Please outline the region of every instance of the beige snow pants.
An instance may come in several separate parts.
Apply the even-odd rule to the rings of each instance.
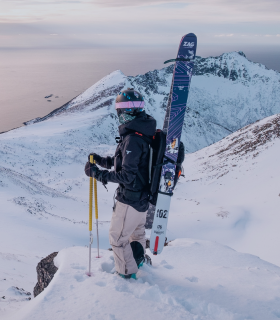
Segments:
[[[128,274],[137,273],[138,269],[137,265],[133,256],[133,253],[130,244],[133,241],[137,241],[141,243],[145,251],[146,244],[145,235],[145,228],[146,216],[147,212],[139,212],[132,207],[121,202],[117,202],[115,209],[113,212],[111,222],[109,233],[109,237],[110,243],[112,247],[114,255],[115,265],[116,271],[123,275]]]

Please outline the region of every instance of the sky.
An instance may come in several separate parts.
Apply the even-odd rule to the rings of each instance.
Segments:
[[[193,32],[198,36],[200,45],[213,47],[218,46],[233,47],[237,45],[256,46],[265,50],[265,46],[280,47],[280,0],[193,0],[189,1],[139,0],[0,0],[0,48],[29,48],[34,47],[53,48],[72,46],[76,47],[99,46],[163,46],[177,44],[183,34]]]

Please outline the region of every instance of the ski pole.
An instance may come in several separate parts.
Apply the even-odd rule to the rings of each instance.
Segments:
[[[98,224],[98,209],[97,192],[97,181],[98,180],[94,179],[94,191],[95,207],[95,212],[96,224],[97,240],[97,246],[98,254],[97,258],[100,258],[99,253],[99,241]],[[95,161],[94,162],[95,164]]]
[[[93,195],[93,179],[94,178],[90,177],[89,192],[89,237],[90,235],[89,242],[89,269],[88,276],[91,276],[91,245],[93,241],[92,230],[92,213]],[[90,154],[90,163],[94,163],[92,154],[91,156]]]

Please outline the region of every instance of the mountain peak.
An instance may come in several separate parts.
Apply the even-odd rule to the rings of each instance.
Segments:
[[[242,56],[246,58],[247,58],[244,52],[242,51],[238,51],[237,53]]]
[[[204,58],[197,56],[194,71],[182,137],[188,152],[194,152],[219,140],[231,133],[255,121],[271,115],[279,113],[280,89],[279,91],[280,74],[261,65],[248,60],[242,51],[234,51],[215,57]],[[125,76],[122,71],[116,70],[103,78],[77,97],[59,109],[42,118],[35,119],[26,124],[38,122],[66,113],[75,117],[82,113],[93,121],[97,117],[101,117],[96,125],[101,135],[99,142],[104,143],[110,141],[117,132],[118,123],[115,119],[114,101],[117,94],[124,88],[133,87],[144,95],[146,111],[156,119],[158,129],[162,126],[170,89],[174,65],[170,65],[159,70],[152,70],[142,75],[132,76]],[[110,124],[110,130],[103,129]]]

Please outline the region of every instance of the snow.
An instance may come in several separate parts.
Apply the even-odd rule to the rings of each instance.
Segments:
[[[116,146],[114,139],[117,132],[117,122],[114,106],[115,95],[124,87],[132,86],[144,93],[147,104],[147,111],[156,117],[160,128],[164,115],[164,104],[168,95],[171,78],[170,67],[134,77],[126,77],[119,71],[110,74],[61,109],[42,119],[30,121],[28,125],[0,135],[0,320],[41,318],[70,319],[87,319],[88,315],[95,319],[157,318],[200,319],[280,319],[279,298],[279,210],[280,192],[278,156],[280,131],[280,115],[271,116],[230,134],[231,132],[259,119],[280,112],[279,74],[251,62],[238,53],[229,53],[216,58],[198,59],[196,75],[193,77],[183,138],[188,151],[195,151],[204,146],[208,147],[187,155],[184,163],[185,177],[180,179],[172,198],[167,237],[173,242],[157,257],[153,257],[153,267],[145,266],[139,273],[139,280],[126,281],[108,272],[113,265],[109,248],[108,233],[116,184],[107,184],[108,191],[98,183],[100,245],[102,249],[102,259],[93,260],[94,276],[88,279],[84,274],[88,263],[88,180],[83,171],[88,154],[93,151],[105,156],[113,154]],[[55,251],[59,251],[56,261],[59,269],[49,287],[34,300],[32,293],[36,282],[36,265],[43,258]],[[233,69],[238,77],[234,80],[229,79]]]
[[[212,242],[189,239],[177,239],[169,244],[160,256],[153,257],[153,266],[145,266],[137,273],[138,279],[125,280],[114,274],[110,273],[114,266],[112,251],[101,250],[101,259],[93,258],[92,278],[85,275],[88,268],[88,248],[74,247],[61,250],[55,260],[55,265],[59,268],[50,285],[36,298],[9,319],[25,320],[40,319],[44,320],[53,319],[143,319],[197,319],[233,320],[254,319],[278,319],[280,314],[279,300],[280,268],[251,255],[238,253],[230,248]],[[97,253],[94,248],[91,253],[96,257]]]
[[[83,102],[91,98],[96,92],[96,91],[100,91],[103,90],[108,87],[112,87],[119,83],[125,83],[126,81],[126,77],[120,70],[116,70],[103,78],[77,97],[71,102],[74,104],[82,102]]]
[[[279,114],[265,119],[238,131],[217,143],[187,156],[183,166],[187,169],[186,177],[181,179],[180,184],[177,188],[175,197],[176,201],[172,201],[172,210],[174,214],[170,216],[169,226],[171,231],[177,226],[176,232],[168,235],[173,238],[187,234],[191,237],[216,241],[226,244],[241,252],[249,252],[280,266],[280,257],[278,250],[280,239],[278,226],[280,221],[278,209],[280,201],[280,190],[278,157],[280,145],[279,125],[280,121]],[[178,219],[181,219],[182,224],[178,226]],[[183,206],[187,210],[182,210]]]

